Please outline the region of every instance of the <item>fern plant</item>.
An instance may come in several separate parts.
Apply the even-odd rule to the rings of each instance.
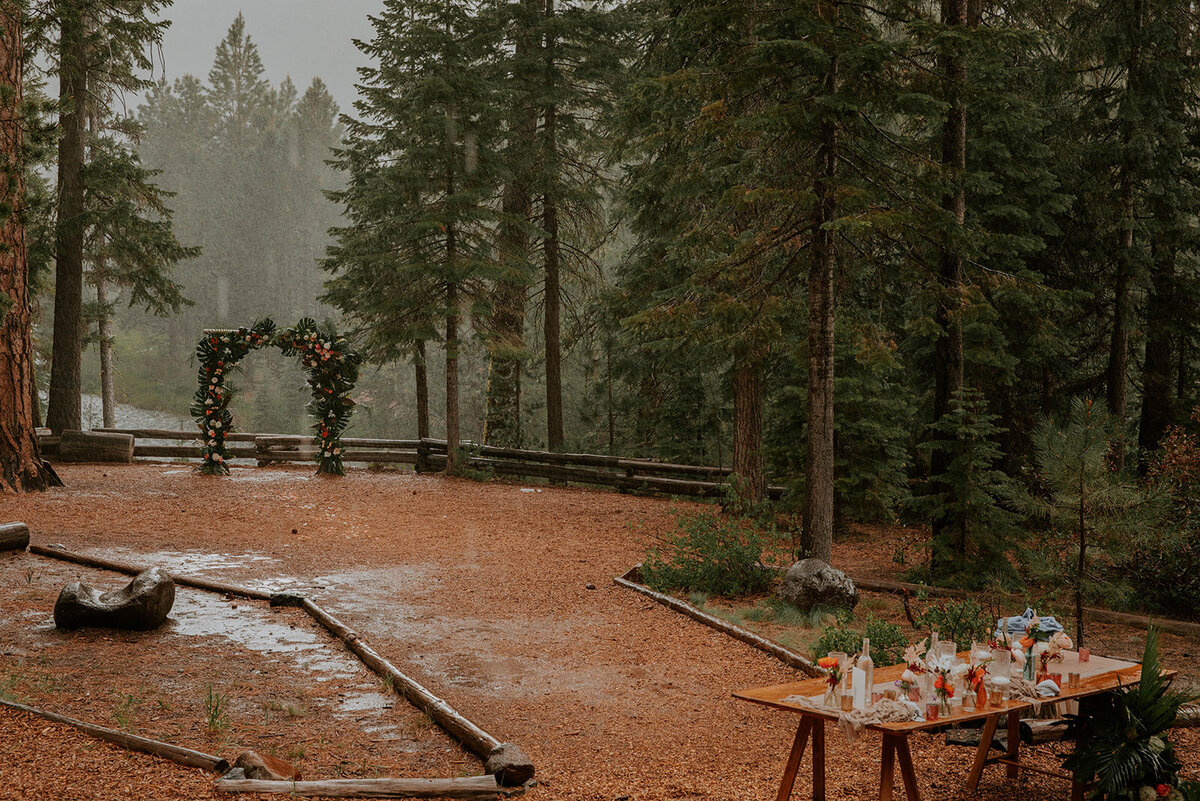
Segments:
[[[1130,686],[1122,686],[1102,696],[1091,699],[1078,716],[1071,716],[1070,730],[1079,738],[1079,746],[1064,762],[1064,767],[1085,783],[1096,782],[1090,798],[1098,801],[1139,801],[1142,787],[1156,788],[1162,784],[1171,789],[1177,788],[1180,765],[1167,734],[1181,707],[1196,700],[1196,696],[1173,689],[1172,679],[1165,676],[1160,668],[1157,630],[1151,627],[1147,634],[1140,683]]]

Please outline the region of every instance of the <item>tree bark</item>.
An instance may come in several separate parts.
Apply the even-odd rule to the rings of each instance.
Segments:
[[[82,297],[83,293],[84,207],[83,167],[85,162],[87,94],[87,63],[85,22],[79,9],[64,5],[60,36],[60,124],[62,132],[58,147],[58,207],[56,233],[56,265],[52,357],[47,424],[56,435],[65,429],[81,429],[81,379],[83,328]]]
[[[484,443],[504,447],[521,447],[521,378],[524,356],[524,332],[529,281],[530,241],[528,226],[532,212],[528,151],[537,146],[537,113],[527,93],[523,98],[510,131],[509,151],[513,156],[514,174],[504,188],[502,195],[502,220],[498,236],[502,275],[495,284],[490,325],[489,359],[484,436]],[[514,45],[515,53],[514,83],[530,77],[516,71],[526,64],[534,47],[534,31],[529,28],[529,16],[538,11],[537,0],[522,0],[522,10],[531,13],[520,19]],[[518,92],[529,92],[528,86],[517,86]]]
[[[547,426],[547,449],[554,452],[562,451],[564,438],[561,377],[560,302],[560,253],[558,211],[554,188],[558,180],[556,133],[557,123],[557,107],[552,102],[544,108],[543,157],[544,180],[547,184],[543,198],[544,258],[545,281],[544,288],[544,321]],[[545,65],[547,82],[552,82],[555,65],[555,44],[552,32],[547,32]],[[545,0],[545,14],[548,19],[554,17],[554,0]]]
[[[446,410],[447,470],[454,470],[459,465],[458,450],[460,439],[459,431],[458,342],[458,288],[456,282],[452,280],[447,285],[446,340],[446,377],[445,381],[446,397]]]
[[[98,327],[98,343],[102,397],[102,406],[103,424],[105,428],[115,428],[115,384],[113,364],[112,320],[108,308],[108,294],[107,283],[102,275],[96,279],[97,304],[99,308]],[[103,272],[103,260],[97,266],[98,271]]]
[[[427,378],[426,345],[425,340],[416,340],[414,361],[416,392],[416,411],[417,417],[418,439],[429,438],[428,382]]]
[[[1146,345],[1143,369],[1143,397],[1138,436],[1139,453],[1139,472],[1144,475],[1148,466],[1147,454],[1157,449],[1165,430],[1172,423],[1173,410],[1172,387],[1172,317],[1177,307],[1174,302],[1175,256],[1174,250],[1164,242],[1159,247],[1151,277],[1152,284],[1146,311]]]
[[[948,231],[939,249],[938,292],[935,320],[940,330],[934,349],[934,389],[933,408],[935,423],[951,412],[953,397],[962,388],[964,372],[963,336],[960,317],[963,258]],[[958,227],[965,222],[966,198],[961,180],[966,167],[966,109],[964,91],[967,74],[965,60],[959,55],[944,53],[938,56],[938,66],[946,82],[945,93],[949,106],[942,133],[942,167],[952,184],[942,196],[942,208],[952,214]],[[968,0],[941,0],[942,24],[948,27],[968,27]],[[944,512],[936,512],[932,520],[932,534],[935,542],[952,534],[956,525]],[[950,455],[945,449],[937,448],[931,454],[931,476],[942,476],[949,469]],[[931,554],[931,569],[937,569],[932,549]],[[951,488],[938,486],[943,493]]]
[[[803,536],[801,544],[804,555],[831,562],[835,515],[834,464],[834,327],[835,321],[834,268],[835,258],[833,233],[824,227],[836,214],[835,190],[837,178],[837,126],[835,120],[827,119],[821,123],[817,178],[814,183],[815,205],[811,261],[808,279],[808,351],[807,440]],[[838,86],[838,57],[834,52],[825,79],[825,95],[834,95]]]
[[[732,376],[734,415],[733,471],[742,481],[742,501],[752,504],[762,500],[767,495],[762,447],[763,435],[763,366],[761,361],[744,355],[735,355]]]
[[[39,490],[47,486],[48,476],[42,465],[34,425],[33,357],[28,279],[28,255],[23,219],[25,196],[25,183],[22,150],[24,123],[21,110],[24,54],[22,32],[23,3],[16,0],[0,0],[0,120],[0,163],[5,174],[0,182],[0,207],[8,211],[0,230],[0,480],[0,487],[7,486],[16,491]]]
[[[1132,324],[1132,298],[1135,261],[1134,247],[1135,241],[1134,231],[1136,215],[1135,180],[1132,147],[1133,133],[1127,120],[1122,135],[1123,152],[1120,170],[1120,185],[1119,189],[1121,225],[1120,253],[1118,257],[1113,300],[1113,318],[1109,358],[1106,373],[1107,402],[1110,413],[1117,419],[1120,427],[1110,449],[1110,458],[1114,467],[1119,470],[1124,466],[1126,446],[1122,431],[1127,409],[1129,330]],[[1136,41],[1131,47],[1128,59],[1124,104],[1137,103],[1138,90],[1137,86],[1140,67],[1140,49]],[[1133,9],[1135,31],[1141,31],[1144,19],[1144,6],[1140,0],[1134,0]]]

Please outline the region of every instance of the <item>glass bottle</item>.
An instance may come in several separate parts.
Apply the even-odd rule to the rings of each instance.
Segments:
[[[864,705],[868,707],[872,704],[872,690],[874,685],[873,676],[873,661],[870,655],[870,642],[869,638],[864,638],[862,654],[858,662],[857,667],[864,672],[865,690],[864,701]]]

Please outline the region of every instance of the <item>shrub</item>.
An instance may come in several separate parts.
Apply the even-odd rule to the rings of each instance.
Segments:
[[[995,620],[984,609],[980,603],[970,598],[959,600],[947,599],[928,604],[916,618],[917,628],[930,634],[936,629],[940,639],[956,643],[960,651],[968,649],[973,641],[986,641],[994,630]],[[923,595],[918,595],[919,600],[924,600]]]
[[[850,628],[850,615],[843,614],[835,624],[823,627],[819,638],[813,645],[814,660],[836,650],[850,654],[861,653],[863,638],[869,638],[871,642],[871,652],[873,663],[881,666],[901,663],[909,641],[899,626],[871,615],[867,616],[864,626],[861,630]]]
[[[1141,681],[1137,684],[1120,687],[1090,701],[1071,722],[1070,733],[1079,735],[1079,745],[1063,764],[1083,782],[1096,782],[1092,798],[1107,801],[1136,801],[1142,796],[1142,788],[1162,785],[1177,789],[1181,765],[1175,754],[1169,733],[1181,707],[1195,700],[1194,696],[1174,690],[1159,668],[1158,633],[1152,626],[1148,633],[1142,663]]]
[[[700,592],[727,597],[748,595],[762,592],[771,585],[772,575],[765,570],[760,562],[766,536],[747,519],[705,512],[676,515],[676,531],[667,536],[660,545],[649,550],[640,570],[647,585],[659,591],[673,591]]]
[[[1200,531],[1185,531],[1175,535],[1162,535],[1153,542],[1140,542],[1120,562],[1120,578],[1125,587],[1124,597],[1133,605],[1144,611],[1182,618],[1200,619]]]

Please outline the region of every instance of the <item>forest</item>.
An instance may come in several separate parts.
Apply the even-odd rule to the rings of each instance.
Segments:
[[[834,533],[858,522],[929,524],[933,535],[913,560],[919,575],[975,585],[1059,553],[1053,562],[1083,585],[1088,544],[1101,569],[1127,576],[1119,595],[1149,571],[1169,571],[1169,596],[1148,605],[1195,613],[1179,600],[1200,562],[1200,538],[1189,517],[1191,479],[1200,463],[1196,283],[1198,20],[1190,2],[1114,0],[1093,3],[731,2],[384,1],[360,52],[357,101],[340,110],[323,82],[272,84],[244,18],[233,19],[206,76],[174,76],[152,56],[170,15],[164,0],[61,2],[25,24],[24,157],[37,417],[55,432],[79,426],[80,392],[183,415],[194,385],[194,347],[201,330],[308,316],[339,326],[366,356],[353,433],[364,436],[431,436],[511,447],[624,455],[734,468],[734,495],[753,506],[771,481],[788,487],[776,511],[793,521],[796,551],[828,558]],[[304,382],[296,367],[251,357],[241,378],[240,429],[289,433],[304,430]]]

